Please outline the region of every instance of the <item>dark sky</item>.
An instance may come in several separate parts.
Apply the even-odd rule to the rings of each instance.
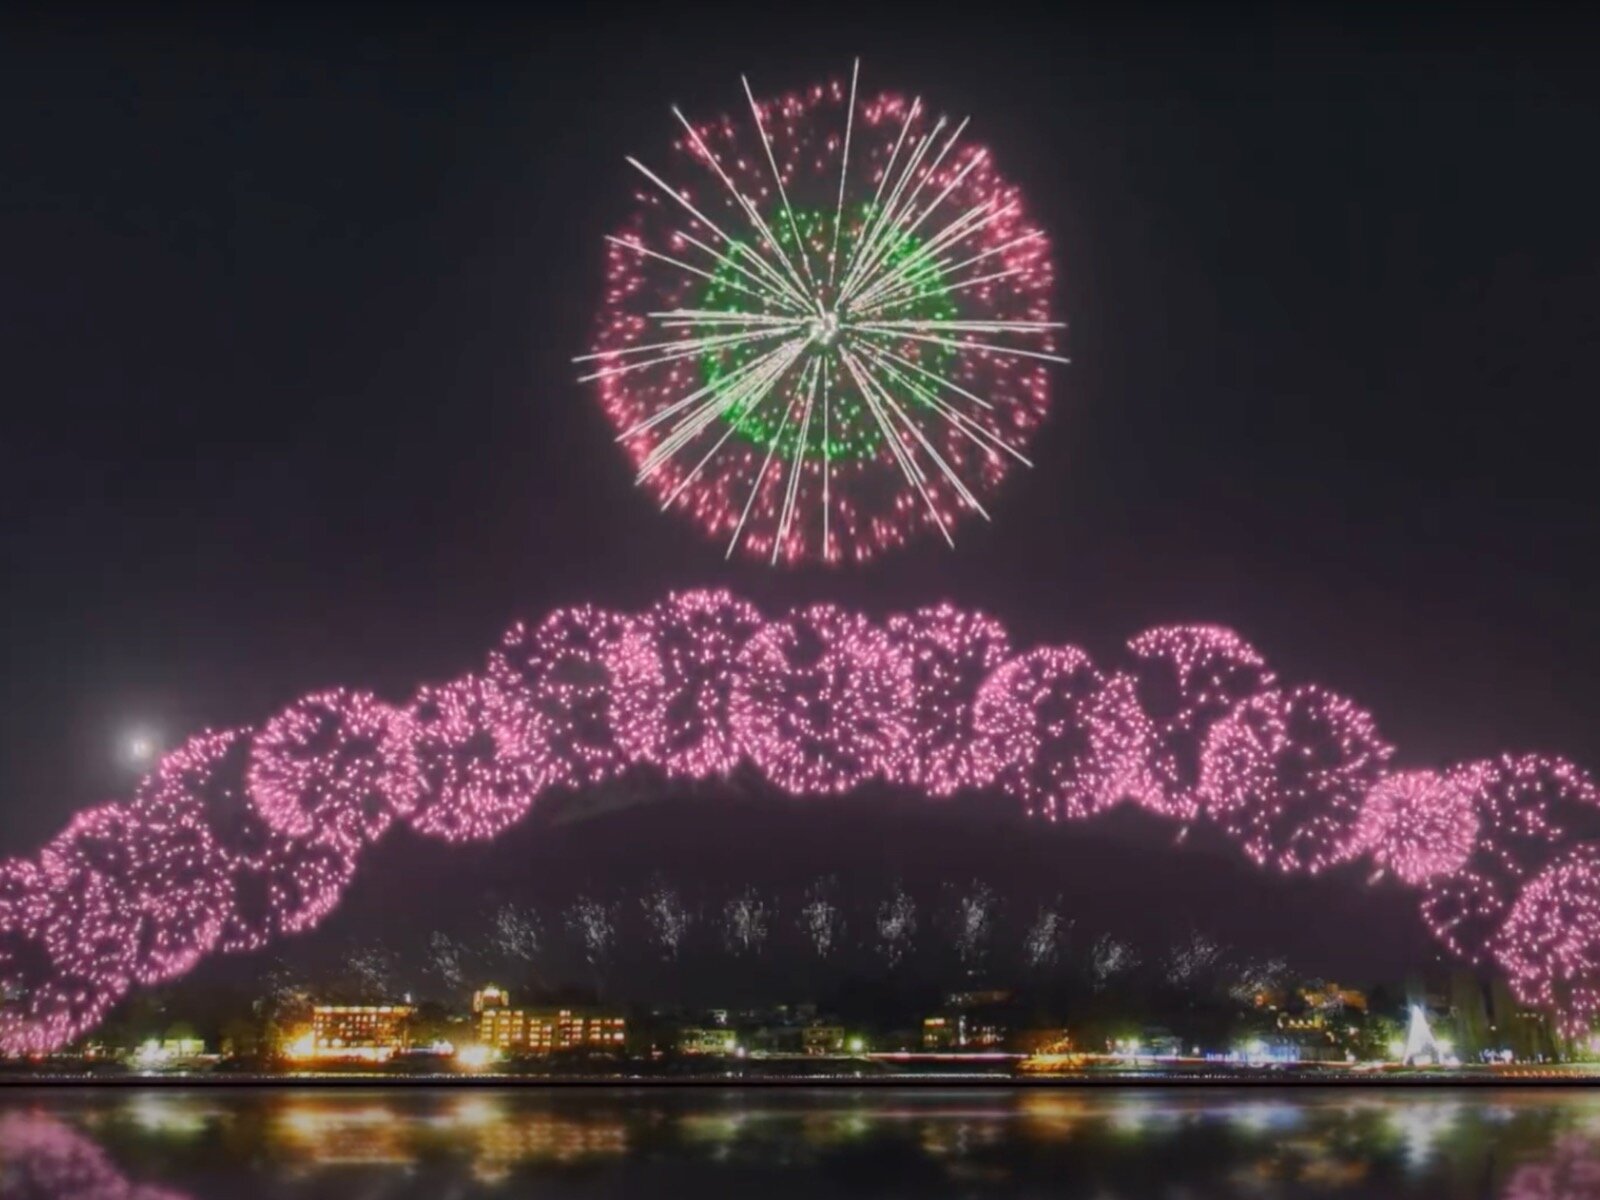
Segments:
[[[1552,10],[1503,20],[1353,10],[1085,9],[1048,18],[991,4],[873,19],[812,5],[703,18],[681,5],[653,18],[607,9],[591,18],[466,5],[393,11],[330,5],[299,13],[0,19],[0,721],[0,852],[30,851],[77,807],[127,790],[117,739],[141,723],[168,734],[257,720],[309,689],[343,681],[403,699],[414,683],[474,667],[508,621],[578,599],[641,607],[672,586],[726,583],[773,607],[823,596],[886,611],[943,597],[993,611],[1028,640],[1074,641],[1104,655],[1146,624],[1196,619],[1236,625],[1291,679],[1321,679],[1370,705],[1407,762],[1433,762],[1505,748],[1551,749],[1600,767],[1597,499],[1591,410],[1600,391],[1600,101],[1586,28]],[[636,491],[569,359],[585,348],[599,293],[602,242],[631,190],[623,155],[659,156],[670,136],[670,103],[704,115],[736,105],[741,70],[761,92],[844,72],[859,52],[865,79],[967,114],[1055,239],[1070,354],[1031,472],[1012,476],[990,528],[966,527],[955,554],[932,542],[863,570],[780,572],[735,565]],[[1071,855],[1074,830],[1043,830]]]

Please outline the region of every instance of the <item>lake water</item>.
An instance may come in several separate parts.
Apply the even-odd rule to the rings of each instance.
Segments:
[[[1477,1200],[1600,1200],[1600,1091],[1579,1090],[949,1089],[401,1089],[2,1089],[0,1093],[0,1195],[9,1200],[255,1200],[259,1197],[353,1200],[674,1196],[783,1198],[1045,1196],[1106,1200],[1199,1200],[1206,1197],[1459,1197]]]

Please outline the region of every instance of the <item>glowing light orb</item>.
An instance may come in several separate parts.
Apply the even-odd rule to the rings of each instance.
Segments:
[[[859,95],[855,72],[849,78],[758,101],[746,86],[747,112],[695,122],[674,111],[683,133],[659,169],[629,158],[640,178],[634,215],[608,243],[605,299],[594,351],[579,358],[643,484],[664,507],[682,512],[728,549],[775,562],[863,560],[929,530],[953,543],[953,528],[967,513],[989,517],[984,503],[1023,452],[1048,407],[1048,362],[1058,362],[1048,242],[1026,215],[1022,194],[996,171],[988,151],[966,139],[967,123],[938,116],[919,99]]]
[[[1207,814],[1239,842],[1254,862],[1285,872],[1318,872],[1351,857],[1351,840],[1364,800],[1380,776],[1393,749],[1379,737],[1373,718],[1348,700],[1313,684],[1286,691],[1263,692],[1212,728],[1202,756],[1201,783]]]

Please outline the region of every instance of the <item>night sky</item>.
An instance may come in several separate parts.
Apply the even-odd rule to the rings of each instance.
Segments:
[[[0,17],[0,654],[0,853],[31,852],[78,808],[132,787],[120,742],[146,725],[172,743],[196,728],[255,722],[312,688],[348,682],[402,701],[416,683],[473,669],[509,622],[577,599],[640,608],[672,587],[727,584],[776,612],[794,601],[829,598],[885,613],[943,598],[992,611],[1025,641],[1072,641],[1104,656],[1148,624],[1193,620],[1233,624],[1291,680],[1320,679],[1371,707],[1405,763],[1434,764],[1502,749],[1551,750],[1600,769],[1600,548],[1592,409],[1600,390],[1600,101],[1589,30],[1551,11],[1500,22],[1301,9],[1282,16],[1135,8],[1048,20],[990,4],[871,20],[805,5],[721,19],[608,11],[592,19],[460,6],[119,18]],[[919,93],[973,125],[1054,238],[1071,365],[1055,375],[1053,415],[995,504],[993,526],[964,525],[954,554],[935,539],[863,569],[780,571],[736,563],[632,488],[628,466],[569,358],[586,349],[601,289],[602,245],[633,190],[624,155],[660,159],[672,134],[671,103],[702,116],[737,106],[741,70],[760,94],[846,72],[859,53],[865,84]],[[1237,899],[1216,932],[1286,953],[1301,932],[1272,905],[1347,906],[1349,926],[1322,949],[1333,969],[1359,969],[1351,928],[1386,970],[1419,943],[1382,900],[1262,880],[1206,849],[1168,851],[1171,830],[995,825],[873,797],[828,806],[828,821],[896,846],[882,870],[1004,872],[1025,843],[1041,877],[1058,868],[1081,899],[1161,913],[1211,894]],[[631,810],[460,856],[439,848],[366,871],[339,932],[383,927],[427,871],[469,892],[478,873],[506,887],[536,858],[542,887],[635,873],[709,841],[746,863],[753,844],[781,875],[827,865],[799,831],[819,821],[787,802]]]

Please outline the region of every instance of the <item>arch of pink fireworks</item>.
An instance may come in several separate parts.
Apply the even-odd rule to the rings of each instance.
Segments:
[[[1155,628],[1132,638],[1114,662],[1098,663],[1076,646],[1015,647],[999,621],[942,604],[880,621],[830,604],[811,605],[772,618],[724,590],[673,593],[640,614],[579,605],[509,629],[481,671],[420,689],[402,705],[353,689],[322,690],[295,702],[257,728],[201,733],[164,757],[128,798],[84,810],[34,856],[0,861],[0,1052],[41,1054],[83,1036],[132,988],[178,978],[209,954],[246,952],[314,926],[334,910],[364,848],[398,824],[447,841],[487,841],[518,822],[549,789],[589,787],[634,769],[686,780],[752,771],[794,796],[837,795],[877,780],[938,796],[985,788],[1050,821],[1081,819],[1127,803],[1184,824],[1212,822],[1263,870],[1314,873],[1359,861],[1417,891],[1422,919],[1461,958],[1496,963],[1525,1002],[1549,1008],[1574,1032],[1600,1016],[1600,841],[1586,841],[1600,817],[1600,794],[1588,773],[1561,758],[1515,755],[1438,768],[1397,768],[1371,714],[1318,684],[1283,685],[1252,646],[1223,627],[1192,625]]]

